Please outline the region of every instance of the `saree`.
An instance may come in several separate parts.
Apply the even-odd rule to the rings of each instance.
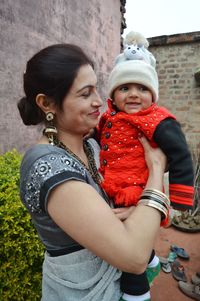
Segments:
[[[119,280],[121,273],[118,269],[113,267],[86,249],[84,249],[79,251],[62,256],[52,257],[46,252],[43,267],[42,297],[41,301],[114,301],[118,301],[121,296]]]

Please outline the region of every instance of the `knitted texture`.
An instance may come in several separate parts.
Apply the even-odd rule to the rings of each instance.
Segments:
[[[163,120],[167,118],[171,118],[175,119],[175,117],[165,109],[154,104],[146,110],[131,114],[127,114],[123,112],[115,112],[110,101],[108,101],[108,109],[102,116],[99,125],[100,140],[101,144],[100,159],[100,171],[104,179],[102,186],[110,197],[113,198],[116,205],[128,206],[137,204],[140,196],[146,184],[148,177],[148,170],[144,156],[144,151],[142,146],[138,139],[138,135],[142,133],[148,138],[152,146],[156,146],[152,139],[155,130],[158,124]]]
[[[112,98],[113,93],[116,88],[123,84],[130,83],[135,83],[143,85],[148,88],[151,92],[153,97],[153,101],[156,102],[158,101],[158,88],[159,86],[157,73],[154,67],[153,67],[149,64],[143,61],[139,60],[130,60],[132,59],[125,61],[119,63],[115,65],[109,77],[108,82],[108,95]]]

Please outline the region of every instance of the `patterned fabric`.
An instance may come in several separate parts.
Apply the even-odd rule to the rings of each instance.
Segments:
[[[146,184],[148,176],[148,171],[144,157],[144,153],[143,148],[137,137],[141,133],[147,137],[153,147],[157,145],[163,149],[163,144],[167,145],[172,148],[168,150],[164,153],[168,156],[177,156],[173,151],[173,147],[174,141],[179,147],[179,138],[183,136],[180,129],[175,125],[175,129],[177,134],[171,141],[166,139],[165,131],[159,134],[163,135],[163,143],[158,143],[160,139],[154,140],[155,134],[160,125],[170,120],[171,123],[177,123],[174,116],[164,108],[160,107],[154,104],[146,110],[131,114],[127,114],[123,112],[116,112],[109,99],[108,102],[108,110],[102,116],[100,121],[97,135],[99,138],[101,147],[100,156],[100,171],[104,179],[102,186],[110,197],[114,199],[116,205],[122,206],[123,205],[128,206],[137,204],[140,196]],[[185,207],[191,208],[193,201],[193,194],[189,194],[189,198],[181,203],[185,209]],[[180,169],[178,157],[177,160],[171,164],[171,172],[174,176],[176,174],[175,170],[178,163],[178,169]],[[185,158],[190,156],[185,139],[183,143],[184,157]],[[192,162],[188,161],[191,177],[193,178]],[[192,193],[193,189],[191,181],[188,183],[182,183],[190,187]],[[171,201],[176,205],[176,199],[171,194]],[[176,177],[172,176],[172,184],[176,184]],[[182,172],[181,176],[185,174],[185,167],[181,166]],[[174,128],[170,125],[170,131],[174,134]],[[182,144],[178,152],[179,156],[182,149]],[[179,185],[177,189],[183,189]],[[180,205],[180,200],[177,204]]]
[[[54,185],[58,184],[65,180],[68,180],[72,178],[81,180],[83,181],[86,173],[85,169],[76,162],[66,154],[47,154],[43,156],[34,162],[29,171],[25,180],[21,185],[25,187],[24,190],[24,197],[23,195],[24,203],[30,212],[41,213],[43,209],[46,211],[46,205],[44,206],[47,200],[47,196],[48,192],[44,195],[41,191],[45,189],[46,182],[50,179],[54,182]],[[40,193],[45,196],[41,199]]]
[[[93,180],[91,176],[78,161],[71,156],[63,149],[49,145],[37,145],[27,151],[22,161],[21,166],[20,192],[22,201],[30,213],[34,224],[43,243],[47,250],[52,253],[57,253],[57,252],[66,254],[66,249],[73,249],[80,245],[58,227],[50,217],[47,211],[47,203],[49,194],[53,188],[62,183],[71,180],[71,179],[85,182],[91,185],[96,189],[98,193],[104,197],[100,188]],[[97,147],[97,155],[99,152],[99,145],[94,141],[94,147]]]
[[[43,265],[42,294],[42,301],[74,301],[78,300],[97,301],[118,301],[121,295],[119,283],[121,272],[108,264],[98,257],[85,249],[70,253],[73,250],[81,249],[80,245],[64,232],[56,225],[48,214],[47,209],[48,196],[53,188],[62,183],[71,179],[84,182],[90,184],[103,198],[104,195],[102,191],[92,178],[88,171],[75,159],[64,150],[55,146],[47,145],[37,145],[27,151],[22,161],[21,168],[20,190],[22,201],[29,211],[40,238],[46,248],[45,259]],[[94,152],[94,157],[99,168],[99,147],[95,140],[88,140]],[[63,256],[51,256],[49,254],[58,254]]]
[[[164,119],[171,117],[174,118],[166,109],[160,108],[155,104],[146,110],[133,114],[127,114],[123,112],[115,112],[109,101],[109,109],[102,116],[99,126],[99,130],[101,134],[100,168],[100,171],[104,177],[104,181],[102,185],[111,198],[114,198],[116,205],[124,205],[128,206],[136,204],[146,184],[148,176],[148,171],[144,157],[144,153],[143,148],[138,139],[138,134],[142,132],[148,139],[152,141],[152,145],[155,145],[152,140],[153,135],[157,125]]]

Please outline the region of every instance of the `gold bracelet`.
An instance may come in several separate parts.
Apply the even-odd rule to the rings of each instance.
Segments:
[[[156,209],[161,212],[161,221],[162,221],[168,217],[169,213],[169,209],[159,203],[156,202],[156,201],[145,199],[143,199],[138,202],[138,205],[143,205],[155,208]]]
[[[142,197],[147,196],[151,197],[155,197],[157,196],[161,201],[166,203],[169,207],[170,206],[170,202],[169,198],[166,196],[167,195],[163,193],[158,190],[154,189],[144,189],[143,194],[142,192]]]
[[[148,188],[146,189],[144,189],[142,194],[138,203],[138,205],[144,205],[155,208],[156,209],[161,212],[161,226],[163,226],[167,224],[168,222],[170,205],[170,201],[168,197],[162,192],[156,189],[152,189]]]
[[[161,202],[156,199],[146,198],[144,197],[140,199],[139,202],[141,202],[141,203],[145,201],[146,203],[146,201],[155,203],[159,206],[165,208],[167,210],[169,210],[170,207],[165,204],[167,203]]]
[[[144,189],[143,192],[144,193],[148,192],[146,193],[152,193],[160,196],[166,199],[168,199],[167,195],[164,193],[156,189]]]
[[[169,201],[163,200],[164,199],[159,197],[159,196],[151,194],[147,195],[149,194],[144,194],[146,195],[142,195],[140,198],[141,200],[143,199],[147,199],[151,201],[151,200],[156,202],[167,208],[171,207],[170,206],[170,203],[167,202]]]
[[[146,191],[154,193],[152,192],[157,193],[160,195],[163,195],[163,197],[167,197],[166,194],[163,193],[163,192],[156,189],[150,188],[146,188],[142,191],[145,192]]]
[[[154,204],[154,206],[155,206],[159,209],[157,210],[162,210],[162,211],[167,213],[169,211],[169,207],[167,207],[161,204],[156,201],[147,199],[143,199],[139,201],[138,204],[142,204],[146,205],[150,204]]]

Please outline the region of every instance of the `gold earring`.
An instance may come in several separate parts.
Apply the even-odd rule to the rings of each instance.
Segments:
[[[49,142],[51,145],[55,145],[55,142],[54,142],[57,136],[57,132],[58,134],[56,127],[54,125],[54,119],[55,115],[51,112],[47,112],[49,113],[46,113],[46,127],[43,131],[43,134],[48,138]]]

